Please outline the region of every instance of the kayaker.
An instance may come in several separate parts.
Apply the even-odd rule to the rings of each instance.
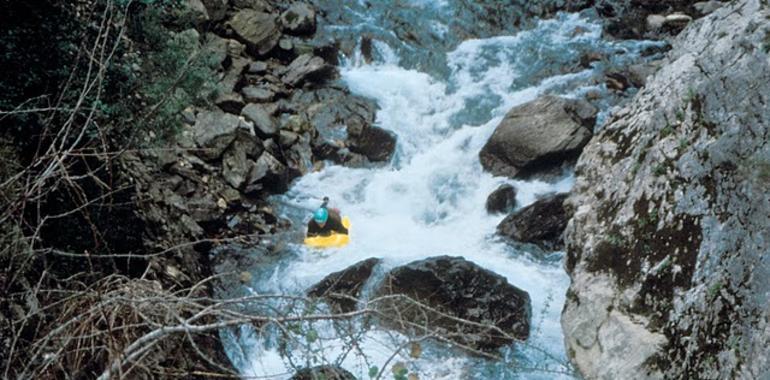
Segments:
[[[334,209],[330,210],[327,206],[329,201],[328,197],[324,197],[324,202],[314,213],[308,224],[307,237],[322,236],[327,236],[335,233],[348,234],[348,230],[342,224],[340,215],[338,210]]]

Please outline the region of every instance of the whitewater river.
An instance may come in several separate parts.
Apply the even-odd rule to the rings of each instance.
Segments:
[[[399,336],[379,329],[361,333],[355,350],[346,350],[346,339],[335,339],[335,331],[327,322],[312,326],[313,340],[305,347],[285,348],[268,332],[257,333],[249,326],[225,334],[230,357],[245,378],[290,378],[293,366],[337,364],[363,379],[368,379],[372,365],[384,370],[384,378],[394,378],[388,367],[400,361],[421,379],[455,379],[570,378],[559,319],[569,280],[562,267],[561,252],[550,260],[539,260],[527,252],[518,251],[495,237],[495,228],[504,216],[487,214],[484,206],[488,194],[506,182],[516,187],[518,208],[528,205],[544,194],[570,191],[574,178],[570,172],[555,182],[521,181],[495,177],[483,171],[478,158],[479,151],[509,108],[548,93],[570,97],[601,96],[602,118],[613,100],[597,79],[604,64],[582,67],[576,64],[586,52],[604,53],[615,61],[634,61],[649,42],[612,42],[602,38],[601,26],[588,15],[562,14],[550,20],[532,22],[532,27],[510,35],[466,40],[431,51],[400,40],[391,30],[388,7],[367,7],[352,1],[343,25],[324,25],[329,34],[356,36],[364,31],[374,38],[374,60],[368,64],[356,53],[343,57],[340,80],[354,93],[374,99],[380,107],[375,124],[398,135],[397,151],[391,163],[374,169],[355,169],[332,165],[300,178],[285,195],[273,199],[278,209],[300,229],[325,195],[352,220],[351,243],[342,249],[310,252],[298,242],[290,243],[285,257],[254,274],[253,283],[244,290],[253,294],[301,294],[327,275],[373,256],[385,260],[379,272],[416,260],[439,255],[459,255],[506,278],[512,284],[528,292],[532,302],[532,333],[526,345],[503,349],[505,360],[494,362],[468,356],[437,345],[425,344],[420,358],[410,358],[408,350],[388,361],[399,343]],[[451,11],[449,3],[440,1],[392,1],[392,8],[408,2],[412,14],[426,14],[414,28],[437,38],[452,32],[440,19]]]

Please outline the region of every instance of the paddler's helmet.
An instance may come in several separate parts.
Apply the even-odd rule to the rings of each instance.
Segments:
[[[313,219],[318,223],[325,223],[328,219],[328,212],[326,208],[320,208],[315,211],[313,215]]]

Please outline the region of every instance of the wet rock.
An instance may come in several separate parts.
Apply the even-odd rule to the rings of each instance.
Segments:
[[[264,106],[257,104],[248,104],[242,109],[241,114],[243,116],[254,124],[256,134],[262,138],[269,138],[275,136],[278,132],[278,127],[270,114]]]
[[[371,276],[376,266],[380,264],[382,260],[377,258],[370,258],[353,265],[341,271],[333,273],[329,275],[308,290],[307,294],[311,297],[323,298],[338,312],[348,312],[356,310],[356,305],[364,286]]]
[[[591,131],[597,110],[587,102],[579,100],[573,100],[552,96],[546,96],[511,109],[497,128],[479,154],[481,163],[484,169],[495,175],[516,178],[524,177],[558,168],[562,163],[574,159],[579,155],[582,148],[591,138]]]
[[[275,93],[269,89],[264,87],[250,86],[245,86],[241,91],[245,100],[251,103],[263,103],[270,102],[275,98]]]
[[[401,320],[388,318],[380,321],[385,325],[408,334],[423,335],[427,333],[438,333],[455,342],[482,350],[493,350],[512,343],[516,340],[526,340],[529,334],[531,312],[530,299],[528,293],[510,284],[502,277],[460,257],[440,256],[414,262],[394,269],[388,273],[376,291],[377,295],[401,294],[451,316],[481,324],[493,325],[504,331],[507,335],[444,317],[403,299],[378,302],[378,310],[389,316],[400,316]]]
[[[514,187],[505,183],[499,187],[488,196],[486,203],[486,210],[490,213],[506,213],[511,211],[515,208],[516,202],[516,191]]]
[[[376,162],[387,161],[391,159],[395,151],[396,143],[396,134],[378,127],[371,126],[366,128],[358,135],[350,139],[351,144],[349,148],[352,152],[361,154],[366,157],[371,161]]]
[[[286,33],[294,35],[302,35],[313,34],[316,29],[316,18],[315,11],[308,3],[293,3],[286,11],[281,14],[281,23]]]
[[[275,47],[281,37],[281,32],[276,17],[270,13],[266,13],[250,9],[243,9],[236,13],[230,20],[228,24],[242,42],[246,44],[250,52],[258,56],[263,56]]]
[[[497,233],[514,241],[533,244],[547,251],[563,249],[563,240],[562,235],[569,219],[569,215],[563,205],[568,194],[560,194],[541,199],[530,205],[507,216],[497,227]]]
[[[305,368],[298,371],[290,380],[318,380],[322,379],[327,380],[357,380],[354,375],[342,368],[333,366],[316,366],[318,367]]]
[[[336,69],[332,66],[328,65],[322,58],[309,54],[305,54],[296,58],[287,68],[287,72],[282,76],[281,80],[285,83],[292,86],[297,87],[305,82],[318,82],[326,80],[330,78],[336,73]]]
[[[238,130],[243,127],[241,121],[237,116],[220,112],[215,112],[205,111],[198,113],[196,122],[193,128],[194,139],[196,143],[201,149],[197,154],[201,157],[207,160],[213,160],[219,158],[225,150],[235,138]]]

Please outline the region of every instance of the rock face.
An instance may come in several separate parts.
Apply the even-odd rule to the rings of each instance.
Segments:
[[[508,283],[505,278],[482,268],[460,257],[441,256],[418,261],[396,268],[389,272],[375,293],[380,295],[403,294],[447,315],[477,323],[494,326],[503,331],[504,335],[488,328],[461,323],[406,301],[380,302],[378,306],[385,315],[400,315],[402,319],[382,320],[383,325],[408,333],[426,333],[424,326],[428,326],[429,331],[437,332],[458,343],[482,350],[490,350],[528,338],[531,312],[530,299],[528,293]]]
[[[353,265],[344,270],[330,274],[317,284],[310,288],[307,294],[312,297],[323,297],[331,304],[334,309],[341,312],[349,312],[355,310],[357,301],[365,284],[371,276],[374,269],[382,260],[377,258],[370,258]]]
[[[576,211],[565,232],[567,259],[566,266],[572,281],[561,320],[569,355],[585,378],[766,378],[770,372],[770,310],[766,304],[770,288],[769,234],[770,228],[770,106],[770,66],[766,28],[770,7],[761,0],[734,1],[693,23],[673,41],[673,48],[662,67],[626,107],[616,113],[586,148],[577,165],[576,185],[566,205]]]
[[[591,129],[595,120],[596,109],[586,102],[551,96],[545,96],[536,100],[511,109],[480,152],[480,160],[484,169],[497,176],[520,177],[554,169],[566,161],[578,157],[583,146],[591,139]]]
[[[486,210],[490,213],[505,213],[509,212],[515,208],[516,200],[515,201],[516,191],[513,186],[505,184],[499,187],[488,196],[486,203]]]
[[[562,235],[567,224],[569,217],[563,205],[568,194],[559,194],[542,199],[506,217],[497,227],[498,234],[519,242],[532,243],[545,250],[557,250],[563,247]]]

